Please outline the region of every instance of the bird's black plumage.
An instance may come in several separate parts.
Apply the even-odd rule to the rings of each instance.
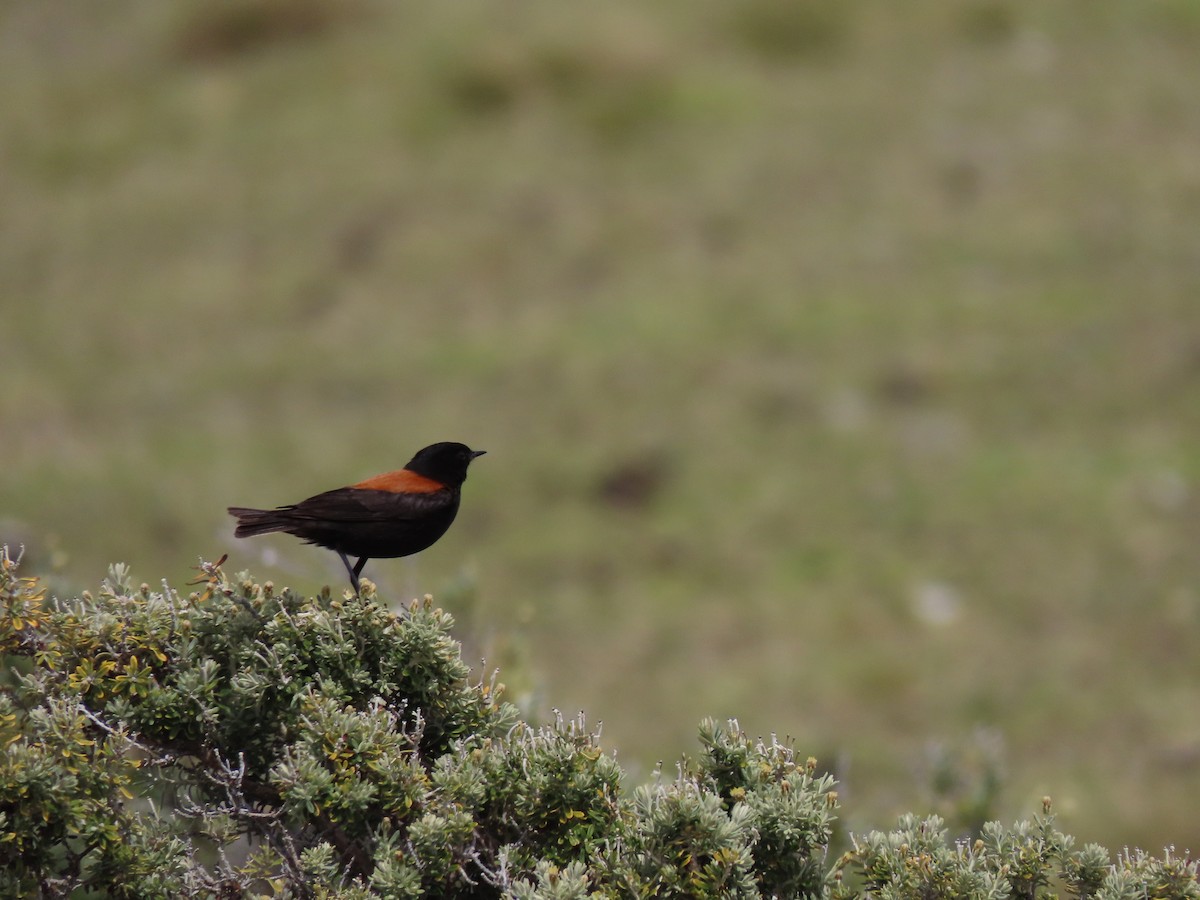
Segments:
[[[369,558],[397,558],[417,553],[432,545],[446,532],[456,517],[469,464],[486,451],[475,451],[460,442],[441,442],[421,449],[404,468],[351,485],[320,493],[297,503],[266,510],[230,506],[229,513],[237,518],[235,537],[245,537],[272,532],[284,532],[339,553],[357,592],[362,568]],[[359,557],[356,565],[350,565],[350,556]]]

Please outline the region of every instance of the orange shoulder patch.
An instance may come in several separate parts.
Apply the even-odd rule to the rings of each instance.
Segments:
[[[353,488],[383,491],[395,493],[431,493],[446,489],[445,485],[439,482],[406,469],[402,469],[373,477],[352,485]]]

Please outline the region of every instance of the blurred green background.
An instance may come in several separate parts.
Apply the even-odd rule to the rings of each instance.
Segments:
[[[1200,847],[1200,498],[1200,6],[1191,0],[813,2],[393,3],[371,0],[182,0],[170,3],[11,0],[0,7],[0,534],[63,594],[95,586],[113,560],[182,588],[199,555],[307,591],[345,579],[336,556],[282,536],[235,543],[226,504],[276,505],[399,466],[422,444],[455,439],[490,451],[472,470],[458,524],[418,561],[373,561],[365,573],[400,599],[429,591],[457,615],[468,653],[500,667],[512,695],[536,711],[584,709],[636,781],[693,748],[698,719],[736,715],[750,733],[779,732],[839,775],[848,828],[887,826],[899,811],[1027,817],[1051,794],[1063,829],[1109,845]]]

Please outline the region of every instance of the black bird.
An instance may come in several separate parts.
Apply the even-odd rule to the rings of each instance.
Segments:
[[[439,442],[423,448],[403,468],[310,497],[298,503],[265,510],[230,506],[227,511],[238,519],[234,535],[239,538],[272,532],[284,532],[338,553],[346,568],[356,594],[359,589],[359,576],[369,558],[397,558],[417,553],[435,543],[452,525],[460,504],[461,490],[471,461],[485,453],[455,442]],[[352,567],[349,557],[359,557]]]

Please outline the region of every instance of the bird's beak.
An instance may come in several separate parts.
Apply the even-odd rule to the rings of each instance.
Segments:
[[[487,451],[481,450],[472,451],[471,457],[473,459],[486,454]]]

